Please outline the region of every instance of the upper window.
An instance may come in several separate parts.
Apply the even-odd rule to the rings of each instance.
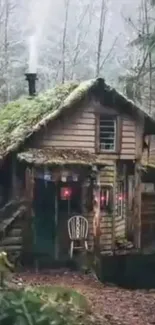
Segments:
[[[100,119],[99,129],[100,143],[100,150],[103,151],[116,151],[116,118],[114,117],[109,116],[107,117],[103,115],[103,117],[101,114]]]

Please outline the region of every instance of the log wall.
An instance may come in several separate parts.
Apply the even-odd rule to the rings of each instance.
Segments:
[[[120,159],[124,160],[126,159],[131,160],[135,158],[136,150],[136,124],[135,120],[131,117],[127,116],[122,116],[122,137],[121,152]]]
[[[56,147],[60,149],[67,148],[74,149],[87,150],[93,153],[95,152],[95,116],[93,108],[88,107],[83,110],[79,109],[77,112],[72,115],[69,115],[63,118],[55,120],[54,124],[50,123],[40,134],[40,136],[36,135],[33,142],[33,147]]]
[[[98,113],[97,107],[99,108],[100,112],[107,112],[111,110],[103,107],[96,106],[92,102],[90,104],[75,110],[64,117],[60,117],[52,123],[50,123],[38,134],[34,136],[30,145],[31,147],[42,148],[55,147],[61,149],[65,148],[70,149],[74,149],[87,150],[95,154],[96,146],[96,112]],[[110,249],[112,245],[112,238],[113,226],[115,229],[115,236],[125,236],[127,200],[124,198],[124,212],[123,217],[118,216],[117,203],[118,188],[117,184],[118,178],[115,179],[115,173],[117,177],[116,164],[116,160],[128,160],[132,161],[137,157],[140,144],[142,140],[142,133],[143,129],[141,123],[138,123],[133,117],[124,115],[122,113],[121,122],[121,134],[120,138],[121,144],[119,153],[100,153],[99,155],[103,160],[108,161],[108,166],[102,169],[100,175],[101,181],[101,185],[110,185],[114,186],[115,196],[115,226],[113,222],[113,215],[109,216],[104,213],[101,214],[101,246],[105,249]],[[89,220],[89,245],[93,245],[93,214],[91,213],[87,216]],[[112,113],[118,114],[117,109],[112,109]]]

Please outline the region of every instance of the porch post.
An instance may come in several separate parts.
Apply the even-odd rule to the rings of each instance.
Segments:
[[[30,253],[32,252],[33,240],[34,235],[32,231],[32,224],[33,210],[32,206],[33,200],[34,180],[34,174],[33,169],[31,169],[27,167],[25,171],[25,194],[27,209],[26,214],[25,223],[23,231],[23,243],[25,252],[29,254]]]
[[[93,227],[94,245],[94,251],[96,255],[98,255],[100,251],[100,176],[98,171],[96,168],[96,174],[93,180]]]
[[[113,201],[112,218],[112,245],[111,245],[113,253],[114,253],[115,249],[116,232],[116,204],[117,204],[116,200],[117,190],[116,191],[117,183],[117,167],[115,163],[114,172],[113,189]]]
[[[135,178],[134,195],[134,205],[133,209],[134,221],[134,242],[135,248],[140,249],[141,247],[141,165],[140,160],[137,160],[135,163],[135,170],[134,174]]]
[[[11,195],[12,193],[12,198],[15,199],[17,198],[17,183],[16,168],[16,158],[14,154],[12,156],[12,191]]]
[[[55,245],[55,259],[57,260],[59,256],[59,250],[58,235],[58,186],[56,181],[56,186],[55,201],[55,224],[56,230]]]

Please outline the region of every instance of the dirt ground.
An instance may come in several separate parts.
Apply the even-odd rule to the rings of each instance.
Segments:
[[[86,276],[71,272],[63,271],[62,273],[58,272],[53,272],[46,274],[37,274],[27,273],[19,275],[22,279],[25,284],[38,285],[62,285],[66,287],[70,287],[75,289],[86,296],[87,300],[88,300],[94,315],[94,317],[96,313],[101,319],[106,319],[108,324],[113,325],[144,325],[155,324],[155,290],[146,291],[142,290],[128,290],[114,286],[110,285],[106,285],[102,284],[96,280],[91,276]]]

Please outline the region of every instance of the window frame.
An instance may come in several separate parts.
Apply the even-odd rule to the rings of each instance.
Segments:
[[[113,204],[114,206],[113,197],[113,186],[106,184],[102,184],[100,187],[100,211],[103,215],[103,213],[106,214],[111,214],[113,210]],[[103,206],[102,208],[101,203],[101,199],[103,190],[104,191],[109,191],[109,205],[107,207]]]
[[[100,112],[96,114],[96,129],[95,140],[96,140],[95,149],[96,153],[100,153],[109,154],[109,153],[114,154],[119,154],[121,150],[121,140],[122,128],[121,117],[117,114],[111,113],[113,114]],[[101,142],[100,141],[100,121],[101,117],[107,119],[115,120],[115,146],[113,150],[111,149],[102,149],[100,146]]]

